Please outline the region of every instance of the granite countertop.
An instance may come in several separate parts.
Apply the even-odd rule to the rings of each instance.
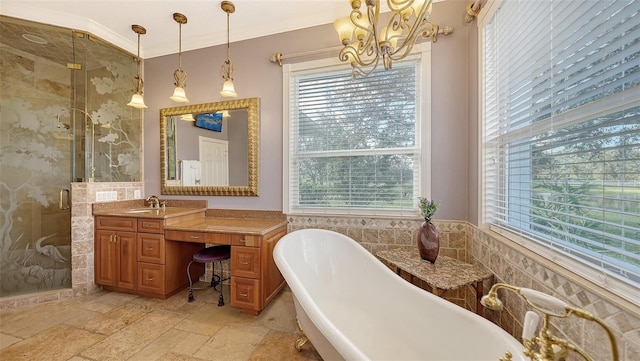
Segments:
[[[93,216],[131,217],[153,219],[168,219],[202,213],[202,216],[190,217],[184,217],[190,219],[175,219],[164,224],[164,231],[175,231],[200,232],[254,235],[264,235],[288,223],[286,219],[280,212],[264,211],[234,210],[218,210],[206,208],[206,201],[178,200],[167,200],[171,206],[165,208],[155,209],[149,208],[145,200],[132,200],[97,203],[93,203]]]
[[[165,226],[164,230],[199,232],[220,233],[254,235],[264,235],[278,228],[287,224],[287,219],[281,219],[233,218],[217,217],[207,217],[203,220],[188,222],[182,222],[177,224]]]
[[[403,270],[424,281],[431,286],[441,290],[449,290],[456,289],[463,286],[488,279],[492,277],[492,273],[479,267],[445,256],[439,256],[434,264],[424,260],[420,256],[417,248],[406,247],[390,249],[378,252],[377,257],[389,263],[394,266]]]
[[[181,216],[192,214],[202,213],[206,212],[206,208],[176,207],[167,207],[164,209],[154,209],[146,207],[138,207],[134,208],[120,208],[93,210],[93,216],[107,216],[130,217],[140,218],[159,219],[164,219]]]
[[[206,201],[178,200],[167,200],[168,207],[155,209],[149,207],[147,203],[142,199],[137,200],[130,200],[95,203],[92,206],[92,212],[94,216],[106,216],[129,217],[156,219],[165,219],[193,214],[202,213],[203,217],[206,210]]]

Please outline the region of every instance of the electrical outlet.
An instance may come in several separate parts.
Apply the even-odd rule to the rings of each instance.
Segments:
[[[117,191],[99,191],[101,192],[96,192],[96,202],[116,201],[117,199]]]
[[[134,199],[140,199],[141,197],[141,190],[134,190]]]
[[[102,202],[106,201],[107,192],[102,191],[100,192],[96,192],[96,202]]]
[[[107,200],[110,201],[116,201],[117,199],[117,191],[109,191],[107,196]]]

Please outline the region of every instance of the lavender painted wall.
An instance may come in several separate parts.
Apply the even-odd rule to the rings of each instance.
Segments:
[[[453,25],[456,30],[452,35],[441,37],[432,47],[432,184],[431,197],[442,203],[437,218],[446,219],[468,220],[469,198],[476,198],[472,193],[477,187],[468,170],[470,157],[475,155],[476,148],[470,149],[469,120],[473,118],[469,111],[469,101],[476,88],[469,88],[471,66],[469,62],[470,53],[469,40],[475,41],[475,25],[462,24],[466,2],[448,1],[434,4],[434,20],[441,25]],[[282,210],[282,103],[282,69],[268,60],[277,51],[288,54],[339,46],[332,24],[320,26],[233,43],[233,27],[231,27],[231,58],[235,68],[234,82],[240,98],[259,97],[261,102],[260,151],[260,197],[192,197],[207,200],[210,208]],[[145,101],[148,106],[144,115],[144,182],[147,195],[160,194],[159,109],[176,106],[169,98],[173,89],[173,72],[177,66],[177,54],[145,60]],[[182,65],[188,76],[186,91],[192,104],[225,100],[218,94],[221,88],[220,67],[226,56],[226,45],[183,52]],[[183,28],[183,37],[195,36],[186,24]],[[225,31],[224,26],[219,26],[215,31]]]

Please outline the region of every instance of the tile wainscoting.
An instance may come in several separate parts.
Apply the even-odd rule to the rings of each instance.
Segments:
[[[92,213],[92,203],[96,203],[96,192],[111,191],[117,191],[117,200],[129,200],[134,199],[134,192],[138,191],[144,195],[144,185],[140,182],[119,182],[117,183],[71,183],[71,196],[72,200],[71,213],[71,244],[72,266],[72,288],[38,293],[12,297],[0,300],[0,309],[12,308],[41,303],[90,294],[102,288],[94,284],[94,225]]]
[[[588,311],[603,319],[616,335],[621,360],[640,360],[640,308],[628,304],[620,305],[615,301],[600,296],[589,287],[582,287],[585,281],[565,270],[505,240],[494,233],[482,230],[465,221],[436,220],[436,224],[441,240],[441,254],[489,269],[494,275],[494,282],[504,282],[541,291],[550,294]],[[322,216],[306,216],[288,215],[289,231],[310,228],[328,229],[347,235],[361,244],[372,253],[393,247],[416,247],[417,232],[422,220],[412,219]],[[560,337],[564,337],[585,350],[595,360],[610,360],[609,344],[605,333],[595,323],[573,318],[552,321],[562,329],[557,331]],[[523,301],[513,293],[501,291],[500,295],[506,307],[502,312],[484,310],[485,317],[495,323],[520,340],[522,331],[522,323],[526,310]],[[475,295],[470,287],[460,294],[456,292],[446,292],[442,297],[475,312]],[[417,286],[428,289],[418,281],[414,281]],[[485,294],[492,284],[485,283]]]

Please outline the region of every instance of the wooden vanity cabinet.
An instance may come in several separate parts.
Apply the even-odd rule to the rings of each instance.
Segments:
[[[137,223],[135,218],[121,217],[96,217],[95,226],[95,283],[115,289],[129,291],[136,289],[137,267],[136,255],[137,235]]]
[[[121,292],[132,293],[144,296],[165,299],[182,289],[189,283],[186,274],[186,268],[192,256],[202,246],[197,244],[185,244],[179,245],[174,242],[165,242],[164,227],[167,220],[131,217],[96,216],[95,221],[95,282],[107,289]],[[192,268],[192,274],[198,277],[204,272],[204,268],[195,264]]]
[[[273,249],[278,240],[288,232],[285,225],[263,236],[245,235],[231,235],[231,306],[241,308],[244,313],[258,315],[270,301],[274,298],[284,285],[284,279],[277,268],[273,259]]]

